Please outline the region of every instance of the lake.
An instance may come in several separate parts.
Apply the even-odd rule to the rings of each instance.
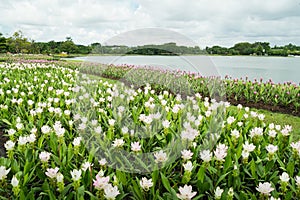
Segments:
[[[228,75],[234,78],[245,78],[246,76],[251,80],[263,78],[264,82],[270,79],[274,82],[281,83],[289,81],[296,83],[300,83],[300,57],[270,57],[248,56],[88,56],[86,57],[78,57],[73,59],[78,60],[82,60],[90,62],[97,62],[107,64],[112,64],[119,65],[123,64],[143,66],[151,66],[173,70],[177,70],[197,72],[205,76],[219,76],[224,77]]]

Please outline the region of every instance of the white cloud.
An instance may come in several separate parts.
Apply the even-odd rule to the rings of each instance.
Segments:
[[[124,32],[134,30],[140,28],[147,28],[151,27],[167,29],[178,32],[193,40],[202,47],[214,45],[232,46],[234,43],[242,41],[268,41],[272,44],[282,45],[290,42],[300,45],[300,25],[300,3],[295,0],[229,0],[225,1],[211,0],[193,0],[189,1],[177,0],[113,0],[109,1],[99,0],[23,0],[0,0],[0,32],[10,35],[15,31],[22,30],[25,35],[37,41],[64,40],[66,36],[71,36],[76,43],[89,44],[93,42],[104,42],[112,37]]]

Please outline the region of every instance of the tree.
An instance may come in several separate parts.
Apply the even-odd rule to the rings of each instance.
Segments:
[[[7,49],[6,38],[2,36],[4,34],[0,33],[0,53],[6,53],[7,51]]]

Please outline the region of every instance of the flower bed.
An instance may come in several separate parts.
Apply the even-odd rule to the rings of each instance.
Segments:
[[[236,111],[228,111],[229,102],[218,102],[199,93],[185,93],[185,97],[177,94],[183,87],[169,86],[165,88],[155,88],[140,79],[142,72],[127,74],[128,79],[143,87],[129,86],[120,82],[112,83],[101,80],[93,80],[81,74],[78,70],[49,64],[15,64],[0,64],[0,122],[5,128],[5,157],[0,157],[0,195],[2,199],[216,199],[265,199],[270,198],[295,199],[300,198],[300,175],[299,170],[300,142],[293,141],[292,127],[288,125],[266,124],[262,115],[240,105]],[[179,84],[186,80],[175,74],[169,76],[177,79]],[[150,73],[149,77],[158,82],[160,77]]]

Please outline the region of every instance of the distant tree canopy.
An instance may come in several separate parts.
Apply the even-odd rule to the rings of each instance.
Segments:
[[[256,42],[252,43],[246,42],[240,42],[229,48],[218,46],[206,47],[204,50],[197,46],[192,47],[188,46],[179,46],[173,42],[157,45],[147,45],[132,47],[121,45],[106,45],[104,46],[97,42],[89,45],[82,45],[74,43],[71,37],[66,37],[65,41],[60,41],[38,42],[26,38],[21,31],[16,31],[11,37],[5,38],[1,32],[0,35],[0,53],[13,53],[52,54],[59,54],[63,52],[67,54],[130,54],[153,55],[171,55],[194,54],[194,55],[201,54],[231,55],[272,55],[277,56],[300,55],[300,47],[290,43],[290,44],[283,46],[278,46],[270,47],[269,42]]]

